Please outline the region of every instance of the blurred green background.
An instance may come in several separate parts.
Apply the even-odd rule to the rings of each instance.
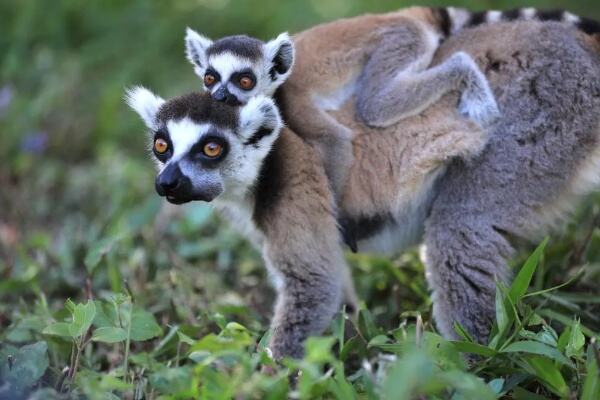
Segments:
[[[474,10],[522,7],[566,8],[577,14],[600,19],[600,1],[470,1],[326,0],[295,1],[267,0],[175,0],[171,1],[123,0],[0,0],[0,348],[9,342],[17,346],[42,339],[49,344],[50,369],[42,380],[43,385],[56,385],[72,352],[68,341],[41,334],[45,327],[68,316],[63,307],[67,297],[79,303],[88,297],[107,298],[113,293],[127,293],[135,298],[136,306],[152,313],[164,331],[178,327],[195,339],[220,330],[224,321],[238,321],[259,337],[266,331],[274,297],[258,254],[204,203],[183,206],[175,213],[154,192],[154,165],[148,156],[145,129],[138,117],[123,103],[124,88],[142,83],[164,97],[200,89],[200,82],[184,56],[184,32],[187,25],[213,38],[241,32],[268,40],[282,31],[297,32],[321,22],[367,12],[383,12],[412,5],[463,6]],[[554,233],[530,290],[537,291],[574,280],[567,288],[532,298],[528,303],[541,309],[539,313],[561,330],[577,315],[590,337],[600,331],[600,307],[598,283],[600,276],[600,195],[585,201],[563,231]],[[379,327],[401,330],[419,314],[431,331],[431,301],[415,249],[393,258],[348,254],[359,294]],[[169,366],[180,364],[180,347],[170,334],[153,342],[132,343],[132,361],[140,375],[162,369],[152,356]],[[82,361],[80,388],[85,392],[104,392],[95,386],[99,371],[114,373],[123,358],[113,345],[88,346]],[[514,266],[520,266],[532,249],[531,243],[519,243]],[[505,374],[506,364],[492,373],[476,371],[489,379]],[[222,385],[227,388],[231,378],[223,374]],[[248,381],[251,371],[237,377]],[[189,382],[189,370],[181,381]],[[175,389],[167,382],[165,392]]]
[[[240,287],[257,288],[256,297],[262,297],[262,269],[257,255],[225,225],[213,218],[209,207],[200,204],[186,208],[183,217],[171,218],[168,208],[164,208],[153,190],[154,168],[147,154],[143,125],[123,101],[124,88],[140,83],[167,97],[201,87],[183,53],[184,27],[189,26],[213,38],[242,32],[267,40],[282,31],[296,32],[323,21],[368,12],[383,12],[426,2],[335,0],[289,1],[257,0],[91,1],[12,1],[0,0],[0,129],[2,141],[0,148],[0,318],[0,327],[10,324],[18,300],[43,293],[60,304],[68,296],[81,297],[83,281],[90,276],[96,289],[119,291],[125,278],[142,290],[152,290],[157,272],[176,287],[177,274],[193,274],[195,279],[184,281],[214,306],[219,295],[229,296],[227,304],[251,305],[255,300],[237,299]],[[578,14],[600,17],[600,2],[531,1],[527,6],[567,8]],[[516,1],[462,1],[452,4],[473,9],[505,9],[525,5]],[[412,309],[427,297],[422,279],[413,284],[420,296],[406,306]],[[203,308],[202,300],[184,295],[185,301],[175,307]],[[370,277],[361,295],[367,298],[378,287]],[[383,274],[378,288],[390,286]],[[98,252],[98,260],[86,260],[90,253]],[[437,1],[426,4],[440,6],[449,3]],[[222,291],[223,284],[237,290]],[[162,303],[156,309],[171,307]]]
[[[124,88],[141,83],[165,97],[200,88],[200,83],[184,56],[183,37],[186,25],[214,38],[242,32],[267,40],[282,31],[297,32],[323,21],[368,12],[383,12],[411,5],[451,5],[446,1],[344,0],[279,1],[271,0],[75,1],[0,0],[0,307],[0,330],[14,323],[31,305],[32,299],[47,298],[52,310],[60,306],[66,297],[82,298],[86,279],[90,278],[93,291],[120,291],[125,279],[154,312],[162,313],[164,319],[194,320],[201,310],[220,310],[263,322],[271,310],[258,255],[211,212],[205,204],[184,208],[183,216],[172,217],[153,191],[154,167],[147,155],[144,128],[136,115],[123,104]],[[412,252],[392,262],[359,256],[351,258],[357,274],[369,277],[358,282],[362,297],[376,306],[375,298],[384,299],[375,314],[391,316],[398,310],[428,309],[429,303],[420,265]],[[552,249],[563,256],[589,231],[590,215],[597,211],[591,202],[580,213],[581,217]],[[577,14],[600,18],[600,2],[532,1],[526,5],[544,8],[567,8]],[[452,4],[477,10],[521,7],[526,4],[515,1],[457,1]],[[541,276],[538,287],[564,281],[564,275],[553,279]],[[403,271],[390,267],[411,262],[416,267]]]

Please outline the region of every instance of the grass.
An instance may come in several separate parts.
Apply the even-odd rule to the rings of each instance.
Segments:
[[[306,359],[274,364],[264,346],[268,337],[268,322],[274,295],[267,283],[259,255],[226,224],[214,216],[208,205],[196,204],[175,210],[161,203],[151,191],[151,171],[148,161],[129,161],[123,164],[58,173],[54,179],[71,181],[77,190],[55,193],[61,204],[93,208],[84,214],[73,210],[61,224],[33,232],[3,252],[4,277],[0,285],[0,310],[2,329],[0,336],[0,398],[19,398],[17,394],[32,392],[31,398],[227,399],[232,398],[367,398],[495,399],[564,398],[597,399],[600,394],[599,355],[597,341],[600,337],[598,278],[600,274],[600,233],[596,226],[599,207],[589,200],[563,233],[544,243],[527,259],[530,248],[524,244],[515,262],[517,275],[511,288],[498,287],[496,306],[497,322],[489,346],[474,344],[465,332],[463,341],[449,342],[437,335],[431,321],[431,303],[416,250],[393,259],[347,254],[364,307],[355,321],[340,313],[324,336],[308,340]],[[469,365],[460,352],[478,355]],[[295,387],[289,383],[299,370]]]
[[[557,234],[526,263],[533,249],[530,243],[517,243],[519,253],[513,261],[514,272],[523,271],[515,287],[498,289],[497,324],[490,346],[478,346],[467,338],[453,344],[438,336],[431,320],[431,304],[422,266],[414,249],[394,258],[348,254],[363,309],[354,321],[340,313],[324,336],[308,341],[306,359],[273,364],[265,347],[274,296],[258,253],[203,203],[175,209],[162,204],[153,191],[153,167],[145,152],[145,140],[137,117],[122,102],[124,86],[144,84],[167,96],[198,88],[198,81],[183,56],[183,30],[188,24],[213,37],[242,32],[267,39],[284,30],[297,31],[324,20],[370,11],[383,11],[409,5],[407,1],[387,0],[365,3],[358,0],[295,2],[262,1],[259,13],[255,1],[197,1],[149,2],[145,0],[89,2],[60,0],[47,7],[34,0],[0,1],[0,121],[2,128],[0,185],[0,398],[178,399],[381,398],[485,399],[600,398],[598,340],[600,329],[600,198],[589,198]],[[600,7],[539,0],[535,6],[569,7],[576,13],[597,17]],[[486,1],[485,8],[509,8],[519,5],[518,1]],[[464,351],[479,355],[468,365],[459,353]],[[481,8],[481,2],[463,1],[456,4]],[[290,374],[298,383],[290,386]]]

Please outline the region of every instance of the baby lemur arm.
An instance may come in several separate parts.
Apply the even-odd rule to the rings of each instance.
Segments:
[[[447,93],[454,90],[462,90],[459,111],[465,116],[484,126],[494,121],[499,113],[494,96],[485,77],[471,57],[462,52],[458,52],[438,66],[427,69],[439,44],[438,37],[430,30],[413,21],[388,29],[382,34],[378,47],[372,54],[361,75],[357,92],[357,114],[368,126],[383,127],[389,126],[408,116],[419,114]]]

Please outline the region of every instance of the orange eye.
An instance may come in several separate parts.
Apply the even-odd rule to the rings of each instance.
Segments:
[[[157,138],[154,143],[154,149],[157,153],[161,154],[165,153],[168,149],[169,146],[168,145],[167,141],[161,138]]]
[[[241,88],[245,90],[249,90],[253,88],[254,86],[254,82],[251,78],[247,77],[241,77],[239,80],[239,84]]]
[[[206,86],[210,86],[214,84],[216,80],[215,76],[211,74],[206,74],[204,77],[204,83]]]
[[[218,156],[222,153],[224,147],[220,144],[215,142],[208,142],[203,148],[203,152],[207,157],[214,158]]]

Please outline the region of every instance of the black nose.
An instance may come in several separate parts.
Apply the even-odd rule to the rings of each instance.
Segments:
[[[227,99],[230,95],[230,94],[224,85],[221,85],[212,95],[213,99],[217,100],[218,101],[223,101]]]
[[[169,164],[157,177],[155,183],[156,190],[158,194],[162,196],[166,196],[171,195],[178,191],[184,184],[187,179],[182,173],[178,165],[176,164]]]

